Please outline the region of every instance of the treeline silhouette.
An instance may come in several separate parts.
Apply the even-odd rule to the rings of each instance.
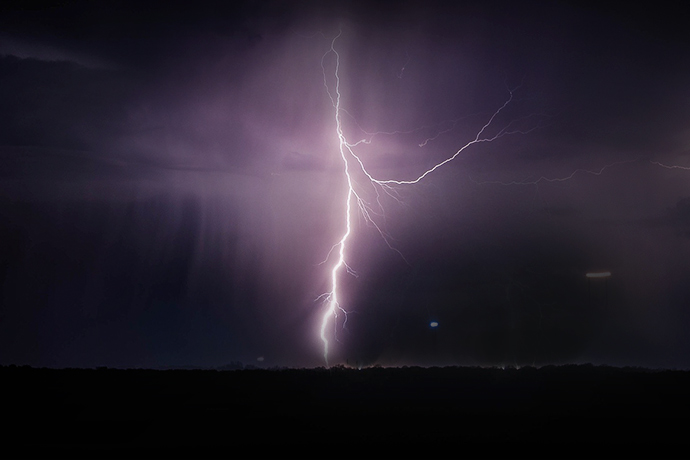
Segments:
[[[4,392],[3,418],[7,421],[4,446],[17,456],[134,457],[307,457],[471,457],[516,456],[518,451],[529,457],[611,457],[642,454],[655,457],[676,456],[685,449],[690,407],[690,373],[685,371],[661,371],[581,365],[534,368],[424,368],[418,367],[353,369],[341,366],[312,369],[241,369],[233,370],[53,369],[10,366],[0,367],[0,379]]]

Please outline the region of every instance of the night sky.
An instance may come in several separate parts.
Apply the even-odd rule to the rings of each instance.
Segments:
[[[656,3],[599,6],[594,2],[425,2],[73,2],[9,1],[0,5],[0,363],[55,367],[221,366],[236,361],[263,367],[324,365],[318,332],[333,259],[328,253],[344,231],[345,182],[329,88],[336,82],[331,40],[338,52],[343,129],[349,141],[371,140],[356,150],[373,175],[381,179],[411,180],[472,140],[513,91],[513,99],[485,132],[490,137],[508,125],[528,132],[474,145],[416,185],[396,187],[394,196],[380,197],[385,215],[374,216],[394,251],[363,216],[355,217],[346,260],[358,276],[341,275],[341,306],[350,312],[344,329],[341,314],[329,363],[400,365],[531,365],[583,363],[690,369],[690,35],[682,12]],[[610,279],[586,279],[590,271],[611,271]],[[359,184],[374,203],[376,197],[360,175]]]

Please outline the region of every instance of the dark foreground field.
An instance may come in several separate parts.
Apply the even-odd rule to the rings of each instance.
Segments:
[[[14,456],[87,458],[254,457],[288,458],[439,457],[628,457],[632,454],[650,457],[684,457],[688,455],[690,373],[678,371],[658,372],[590,366],[571,366],[511,369],[451,368],[401,368],[215,371],[211,370],[53,370],[11,366],[0,368],[3,393],[3,448]]]

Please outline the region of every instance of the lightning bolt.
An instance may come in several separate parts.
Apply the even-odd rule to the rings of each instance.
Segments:
[[[551,177],[541,176],[538,178],[533,180],[513,181],[506,182],[498,181],[476,181],[470,177],[470,179],[478,185],[493,184],[503,185],[507,186],[512,185],[531,185],[538,186],[541,182],[552,183],[569,181],[579,174],[586,174],[596,176],[601,176],[607,169],[624,164],[641,161],[637,159],[631,159],[629,160],[622,160],[607,164],[600,168],[595,170],[592,170],[580,168],[565,176],[561,177]]]
[[[628,159],[609,163],[598,169],[588,169],[580,168],[576,169],[568,175],[560,177],[551,177],[541,176],[537,179],[527,180],[501,181],[477,181],[470,177],[468,178],[478,185],[494,184],[508,186],[520,186],[529,185],[538,186],[542,183],[556,183],[569,181],[579,175],[584,175],[601,176],[607,170],[624,164],[637,163],[645,161],[653,165],[666,169],[677,169],[690,171],[690,167],[678,165],[669,165],[654,160],[634,159]]]
[[[339,141],[339,151],[343,164],[343,169],[347,184],[346,199],[346,208],[345,231],[336,246],[338,251],[338,258],[331,271],[331,291],[324,296],[328,306],[323,316],[320,331],[320,337],[323,343],[324,350],[323,355],[327,366],[328,364],[329,342],[326,332],[330,319],[337,316],[337,312],[341,310],[346,316],[346,311],[340,307],[338,296],[338,275],[342,268],[347,266],[345,259],[346,244],[352,231],[352,224],[351,220],[353,196],[358,198],[354,189],[347,156],[347,143],[342,128],[340,105],[340,87],[339,68],[340,62],[339,55],[335,48],[335,42],[341,36],[342,31],[332,40],[330,50],[322,57],[321,64],[324,76],[324,85],[335,110],[336,131]],[[336,57],[335,72],[335,83],[334,94],[329,90],[324,62],[326,56],[332,52]]]
[[[690,170],[690,167],[683,166],[677,165],[668,165],[655,161],[650,160],[650,163],[657,166],[667,169],[673,169]]]
[[[345,181],[343,193],[345,212],[342,236],[332,247],[323,263],[327,263],[335,252],[336,256],[330,271],[330,290],[318,297],[326,306],[321,318],[319,337],[323,344],[323,358],[328,367],[331,340],[337,340],[337,317],[344,314],[343,329],[347,322],[347,311],[340,305],[338,281],[343,271],[351,275],[357,276],[356,272],[347,264],[347,251],[353,231],[353,216],[359,211],[367,224],[374,227],[389,247],[403,256],[390,242],[390,236],[385,232],[384,227],[377,222],[377,218],[385,218],[382,197],[387,196],[401,203],[397,187],[417,184],[436,171],[454,160],[473,145],[495,141],[505,136],[530,133],[543,127],[549,116],[542,114],[531,114],[500,125],[496,120],[515,99],[515,91],[521,87],[507,88],[508,96],[504,102],[491,113],[473,138],[444,159],[411,179],[377,178],[367,168],[362,158],[355,150],[361,144],[371,144],[375,136],[408,134],[433,128],[432,126],[425,126],[406,131],[378,132],[371,133],[362,128],[353,115],[341,106],[340,55],[336,48],[336,43],[342,34],[342,30],[329,41],[331,45],[321,59],[324,86],[332,105],[339,155],[342,162],[342,171]],[[576,169],[564,177],[551,177],[541,176],[535,179],[509,182],[471,180],[477,184],[494,184],[518,186],[530,185],[538,186],[543,183],[555,183],[569,181],[580,175],[602,176],[606,170],[628,163],[643,161],[642,159],[628,159],[607,164],[597,169]],[[347,140],[343,127],[344,114],[366,137],[353,143]],[[461,118],[444,122],[434,135],[417,145],[421,148],[455,128]],[[666,164],[648,159],[651,164],[662,168],[690,170],[690,167]],[[365,185],[374,192],[375,200],[369,201],[365,192],[358,190]],[[326,61],[329,56],[333,57],[334,67],[330,76],[332,84],[330,84]],[[409,58],[398,75],[399,79],[409,61]],[[359,181],[355,179],[354,172],[363,177]],[[329,333],[331,324],[333,328]]]
[[[529,133],[541,127],[545,115],[532,115],[511,121],[496,131],[494,126],[497,118],[513,101],[516,88],[512,89],[508,88],[508,98],[486,120],[473,139],[468,142],[445,159],[419,174],[416,178],[405,180],[376,178],[370,173],[362,159],[354,150],[359,144],[369,144],[374,136],[382,134],[395,134],[399,132],[387,133],[366,133],[347,110],[341,106],[340,55],[336,48],[336,43],[342,34],[342,29],[330,42],[330,47],[321,58],[324,86],[332,105],[339,153],[346,185],[343,193],[345,204],[344,229],[341,237],[332,247],[324,263],[335,253],[336,257],[330,272],[330,290],[318,297],[326,306],[321,318],[320,337],[323,344],[323,357],[328,367],[331,340],[330,325],[334,325],[332,336],[337,341],[337,332],[336,321],[339,314],[345,315],[344,327],[347,320],[347,311],[340,305],[338,280],[343,270],[352,275],[356,275],[346,261],[347,250],[353,230],[352,226],[353,214],[358,210],[363,215],[365,222],[375,228],[390,248],[397,251],[390,242],[390,238],[376,220],[377,216],[384,216],[382,198],[384,194],[400,202],[396,187],[417,184],[435,171],[454,160],[466,150],[475,144],[491,142],[508,135]],[[370,137],[353,143],[348,142],[343,129],[343,114],[354,120],[356,126]],[[358,192],[357,183],[353,175],[355,171],[361,175],[375,195],[375,203],[368,201],[364,192]],[[422,147],[453,128],[458,120],[452,120],[452,127],[440,132],[418,145]],[[330,86],[326,62],[330,55],[334,61],[334,67],[331,76],[333,82]],[[529,123],[527,128],[519,128],[525,125],[525,120]],[[491,130],[495,131],[493,134],[486,134]]]

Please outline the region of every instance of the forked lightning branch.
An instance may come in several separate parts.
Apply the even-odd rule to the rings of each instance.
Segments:
[[[347,316],[347,309],[340,303],[339,278],[344,273],[354,273],[347,262],[348,246],[351,242],[353,214],[360,211],[366,221],[376,229],[390,247],[385,231],[376,221],[376,216],[383,215],[382,193],[399,200],[395,187],[412,185],[418,183],[459,156],[467,149],[475,144],[495,141],[504,136],[514,134],[525,134],[540,127],[544,116],[540,115],[526,117],[497,127],[499,114],[514,101],[514,90],[509,90],[507,98],[486,120],[473,139],[452,152],[443,160],[428,169],[419,172],[416,178],[408,180],[375,177],[366,166],[364,159],[355,150],[361,144],[371,142],[371,138],[378,133],[370,133],[370,138],[352,143],[346,138],[343,128],[343,114],[348,114],[341,104],[340,55],[337,50],[336,44],[342,33],[342,31],[330,41],[330,48],[322,57],[321,62],[324,87],[332,103],[335,129],[334,135],[338,140],[338,153],[342,162],[342,172],[346,185],[342,191],[342,200],[346,204],[341,237],[332,248],[326,261],[331,263],[330,280],[330,290],[320,296],[325,306],[320,327],[320,338],[323,344],[323,356],[327,366],[331,344],[337,333],[336,320],[339,314]],[[367,195],[362,189],[365,185],[374,192],[375,200],[367,199]],[[352,178],[355,172],[364,178],[364,185]],[[532,120],[528,127],[524,129],[524,123],[525,118]],[[490,130],[494,134],[487,134]],[[428,144],[424,142],[420,146]]]

